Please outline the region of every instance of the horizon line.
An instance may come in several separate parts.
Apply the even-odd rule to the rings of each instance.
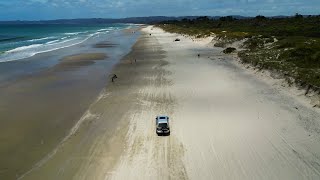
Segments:
[[[15,21],[26,22],[35,22],[48,21],[67,20],[85,20],[96,19],[115,20],[120,20],[134,18],[143,18],[162,17],[172,18],[191,17],[219,17],[236,16],[248,18],[253,18],[257,16],[271,17],[294,17],[295,13],[294,15],[279,15],[267,16],[259,14],[258,14],[254,16],[236,15],[195,15],[190,15],[172,16],[166,16],[162,15],[154,16],[134,16],[130,17],[114,18],[110,17],[110,18],[97,17],[87,18],[83,17],[75,18],[67,18],[49,19],[30,20],[14,19],[16,20],[0,20],[0,22],[11,22]],[[320,14],[303,14],[297,13],[303,16],[320,16]]]

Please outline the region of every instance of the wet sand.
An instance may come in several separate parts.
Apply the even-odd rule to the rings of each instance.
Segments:
[[[61,63],[65,63],[81,61],[87,61],[102,60],[106,58],[107,58],[106,54],[102,53],[82,53],[84,54],[80,54],[68,56],[64,57],[61,61]]]
[[[140,92],[141,88],[155,85],[155,81],[144,77],[154,77],[162,86],[166,86],[170,84],[170,80],[166,80],[165,75],[170,72],[164,71],[162,67],[167,65],[167,62],[163,60],[165,53],[160,46],[146,35],[142,35],[133,47],[131,52],[124,57],[112,72],[118,76],[115,82],[108,85],[100,95],[98,99],[93,103],[70,133],[55,150],[48,155],[28,172],[21,177],[21,179],[40,179],[45,176],[48,179],[104,179],[112,174],[112,169],[125,149],[125,139],[133,113],[141,109],[141,102],[146,96]],[[129,62],[133,59],[137,59],[137,62],[132,64]],[[153,44],[152,48],[146,48],[149,43]],[[153,97],[149,97],[157,99],[161,102],[161,98]],[[153,117],[150,117],[150,121],[153,121]]]
[[[88,66],[95,63],[97,61],[101,60],[105,60],[107,59],[107,55],[104,53],[81,53],[83,54],[79,54],[67,56],[61,59],[59,63],[56,65],[55,65],[53,69],[59,71],[59,70],[68,68],[75,67]]]
[[[119,60],[124,55],[128,52],[136,37],[131,35],[126,35],[120,32],[115,32],[112,38],[101,36],[96,39],[91,39],[84,43],[68,48],[41,54],[35,56],[22,61],[13,62],[9,62],[1,64],[2,69],[7,67],[6,71],[9,73],[19,70],[23,70],[20,74],[24,74],[11,78],[3,78],[0,84],[0,179],[16,179],[31,169],[57,147],[60,142],[66,137],[97,97],[101,91],[109,82],[108,75],[111,69]],[[107,47],[98,49],[92,48],[92,45],[105,39],[113,43],[119,45],[112,48],[112,50]],[[119,44],[120,41],[129,42],[123,46]],[[36,69],[35,71],[22,72],[24,71]],[[34,64],[43,64],[40,66],[35,66]]]
[[[82,76],[74,77],[70,74],[82,71],[78,68],[85,68],[83,62],[73,62],[71,68],[70,64],[66,65],[64,61],[63,62],[38,74],[28,76],[21,78],[1,89],[0,115],[1,123],[1,130],[0,134],[1,140],[0,147],[1,161],[0,165],[2,170],[0,177],[9,177],[4,179],[11,179],[14,174],[21,174],[30,168],[34,164],[36,159],[46,156],[46,153],[52,150],[61,139],[81,116],[94,99],[99,92],[99,86],[98,81],[91,81]],[[101,72],[95,72],[94,68],[89,71],[91,78],[97,78],[102,75]],[[91,63],[85,65],[88,67]]]
[[[117,44],[112,43],[108,41],[102,41],[104,42],[100,42],[94,45],[93,47],[96,48],[109,48],[117,46]]]

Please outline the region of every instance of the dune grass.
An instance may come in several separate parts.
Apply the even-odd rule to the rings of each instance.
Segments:
[[[262,69],[269,69],[276,70],[284,74],[285,76],[292,77],[301,84],[309,85],[320,88],[320,16],[311,16],[305,17],[297,14],[290,18],[267,18],[262,16],[258,16],[254,18],[244,19],[239,20],[229,16],[214,20],[207,17],[201,17],[193,20],[171,21],[163,22],[157,25],[168,32],[179,33],[189,35],[196,37],[202,37],[213,36],[217,42],[214,46],[223,47],[227,47],[227,45],[237,41],[244,40],[242,46],[246,49],[237,53],[243,62],[249,63]]]

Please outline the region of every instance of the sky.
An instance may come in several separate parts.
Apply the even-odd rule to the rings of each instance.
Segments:
[[[60,19],[83,18],[119,18],[130,17],[153,16],[219,16],[234,15],[251,16],[262,15],[266,16],[287,15],[293,15],[296,13],[307,15],[320,15],[320,0],[0,0],[0,20],[43,20]]]

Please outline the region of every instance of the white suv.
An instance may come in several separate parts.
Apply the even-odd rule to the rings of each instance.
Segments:
[[[170,135],[169,119],[169,117],[167,116],[157,116],[156,119],[156,132],[158,136],[163,135]]]

